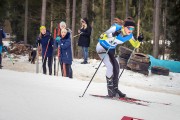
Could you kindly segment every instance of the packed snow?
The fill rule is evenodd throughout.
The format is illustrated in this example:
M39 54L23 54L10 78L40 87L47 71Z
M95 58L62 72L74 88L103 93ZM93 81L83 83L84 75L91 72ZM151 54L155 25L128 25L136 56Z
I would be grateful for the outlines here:
M52 76L41 74L42 70L40 67L40 73L36 73L36 65L28 62L28 56L20 56L14 60L15 64L12 64L9 58L3 58L3 69L0 69L0 120L120 120L124 116L129 116L149 120L171 120L173 119L178 120L180 117L180 73L172 73L168 76L156 75L151 73L147 76L127 70L124 71L120 79L119 85L119 89L129 97L132 97L145 100L152 101L152 103L147 103L149 106L142 106L114 100L93 97L89 94L107 95L106 82L105 77L106 67L102 64L84 96L85 97L80 98L87 86L98 66L101 61L91 59L89 64L79 64L83 59L75 59L72 64L73 74L73 79L62 77L59 70L59 76ZM172 103L169 105L164 105L159 103Z

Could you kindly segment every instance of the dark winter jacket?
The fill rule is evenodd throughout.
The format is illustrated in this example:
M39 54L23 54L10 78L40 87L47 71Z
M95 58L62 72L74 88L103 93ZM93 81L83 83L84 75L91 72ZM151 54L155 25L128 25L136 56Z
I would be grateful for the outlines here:
M78 46L87 47L91 46L90 45L90 41L91 31L91 26L89 24L87 19L85 19L87 18L83 19L86 23L87 24L87 28L85 29L80 29L81 34L80 35L78 43Z
M52 57L53 55L53 46L54 42L52 37L49 31L48 32L47 30L45 35L42 35L42 37L38 37L38 44L39 42L42 46L42 57L44 57L44 54L46 58L47 57ZM45 54L46 48L47 48L46 56Z
M0 46L2 46L2 38L5 38L6 36L4 31L2 31L4 30L0 28Z
M71 43L70 34L68 31L66 35L63 39L62 37L58 43L59 47L60 45L60 59L62 63L68 64L72 64L72 56Z
M60 41L57 41L55 38L54 40L54 48L57 49ZM71 32L67 32L67 35L66 36L70 39L71 39L70 36L71 38L70 33ZM61 41L61 35L59 35L60 39Z

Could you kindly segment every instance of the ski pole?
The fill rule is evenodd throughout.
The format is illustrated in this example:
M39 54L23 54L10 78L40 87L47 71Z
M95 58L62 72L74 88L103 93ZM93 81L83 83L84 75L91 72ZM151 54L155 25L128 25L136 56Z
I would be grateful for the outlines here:
M127 65L129 63L130 59L134 52L136 48L134 48L127 62ZM125 69L124 67L118 78L118 80L119 80Z
M44 60L45 59L48 48L51 38L49 38L48 43L46 47L46 48L43 58L42 64L42 68L41 69L43 68Z
M82 32L78 34L73 36L73 38L79 36L81 33L82 35Z
M5 48L6 47L3 47L6 52L7 52L8 57L14 66L14 64L15 64L12 58L8 52Z
M37 58L36 67L36 73L39 73L39 48L40 46L38 42L37 47L37 51L36 49L37 54Z
M58 59L58 65L57 76L58 76L59 71L59 67L60 65L61 73L62 77L63 76L62 67L61 66L60 59Z
M54 56L54 59L52 57L52 62L54 60L54 76L56 76L56 56Z
M58 53L57 51L58 55L58 66L56 75L58 76L59 70L60 60L59 56L60 52L60 46L58 44Z
M60 63L58 58L58 62L57 71L56 75L58 76L59 69L59 65Z
M138 40L140 43L141 44L144 38L143 34L141 33L139 37L138 36ZM129 62L131 57L135 51L136 48L134 48L127 62L128 65ZM124 71L124 67L123 70L119 76L118 79L119 80L121 76Z
M100 63L98 67L92 77L85 90L84 93L80 96L78 97L83 97L87 90L92 81L98 70L102 63L109 51L113 43L113 42L116 38L115 36L114 38L111 45L110 46L103 57L103 58Z
M53 53L52 62L52 64L54 60L54 76L56 76L56 49L55 44L56 46L55 42L54 40Z

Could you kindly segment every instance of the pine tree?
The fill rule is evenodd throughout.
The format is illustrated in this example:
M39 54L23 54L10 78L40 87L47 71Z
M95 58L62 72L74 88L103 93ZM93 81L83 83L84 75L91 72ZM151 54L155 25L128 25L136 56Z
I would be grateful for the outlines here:
M179 15L180 9L180 0L176 0L175 2L173 1L174 2L170 1L167 2L169 2L168 4L169 6L168 11L168 15L169 15L167 19L168 25L168 34L167 36L168 38L171 42L170 47L171 51L171 55L170 53L172 59L176 60L180 60L180 38L179 40L180 36L179 32L180 30L180 13Z

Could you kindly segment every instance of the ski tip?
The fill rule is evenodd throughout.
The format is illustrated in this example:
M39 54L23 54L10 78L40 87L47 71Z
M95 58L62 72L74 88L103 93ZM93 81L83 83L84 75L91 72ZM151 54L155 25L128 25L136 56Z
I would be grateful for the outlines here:
M132 117L126 116L122 116L124 117L120 120L143 120L145 119L141 119Z
M163 103L163 105L171 105L173 103Z

